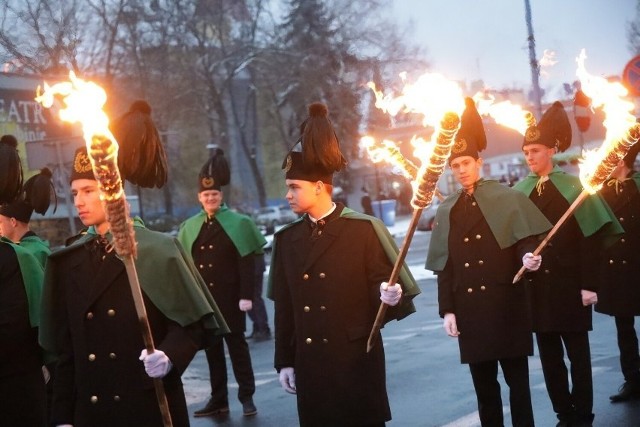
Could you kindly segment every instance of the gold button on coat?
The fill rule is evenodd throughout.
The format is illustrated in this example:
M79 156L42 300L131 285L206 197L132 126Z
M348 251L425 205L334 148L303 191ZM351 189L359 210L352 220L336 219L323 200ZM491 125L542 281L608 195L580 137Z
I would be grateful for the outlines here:
M466 268L470 267L469 266L469 263L465 263L464 266Z
M610 259L609 262L610 264L614 264L614 260Z
M114 309L109 309L107 312L108 316L110 317L114 317L116 313Z
M483 285L479 288L484 291L485 289L486 291L486 287Z
M625 243L625 239L623 238L621 238L620 241L621 243Z
M463 240L465 241L463 242L469 242L469 238L467 237L466 236Z
M472 288L468 288L467 292L470 293L474 292L473 291L473 289Z
M324 279L326 276L326 274L324 273L320 273L319 276L319 278Z
M203 250L205 249L205 247L203 244L200 249Z
M476 240L480 240L481 238L481 236L482 235L478 234L475 236Z
M303 310L306 312L309 312L310 311L310 307L308 306L304 306Z
M88 359L88 360L92 362L95 361L96 357L95 354L89 354Z
M324 338L323 341L324 344L327 344L328 343L328 339Z
M93 319L94 315L92 312L88 312L86 315L86 319L90 320Z
M305 340L306 344L310 344L312 343L312 339L310 338L308 338Z
M483 263L483 260L479 260L478 263L479 265L483 265L484 261Z
M303 280L308 280L309 278L309 276L306 272L303 276Z
M326 307L323 305L321 306L320 307L321 312L322 311L326 311Z
M90 400L92 404L93 403L94 404L98 402L98 397L94 395L95 396L91 396Z
M115 353L113 353L113 352L109 354L109 357L112 359L116 359L116 357L117 357Z
M121 399L119 395L115 395L113 399L115 400L113 401L119 402Z

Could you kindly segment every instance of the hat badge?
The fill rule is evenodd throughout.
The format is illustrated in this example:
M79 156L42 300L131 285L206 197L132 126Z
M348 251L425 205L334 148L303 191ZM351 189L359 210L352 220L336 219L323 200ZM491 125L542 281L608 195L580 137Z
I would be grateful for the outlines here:
M210 188L214 186L215 182L214 178L212 177L203 177L201 180L201 181L203 188Z
M290 168L291 169L293 162L292 157L289 153L286 158L286 163L284 169L285 173L289 172Z
M90 160L87 154L83 152L79 152L74 161L74 165L73 165L75 172L80 173L85 173L91 171L91 165Z
M468 145L465 138L462 138L455 142L453 147L452 148L452 152L456 153L460 153L465 151L466 150Z
M541 135L539 129L536 127L530 127L525 133L525 140L528 142L533 142L539 140Z

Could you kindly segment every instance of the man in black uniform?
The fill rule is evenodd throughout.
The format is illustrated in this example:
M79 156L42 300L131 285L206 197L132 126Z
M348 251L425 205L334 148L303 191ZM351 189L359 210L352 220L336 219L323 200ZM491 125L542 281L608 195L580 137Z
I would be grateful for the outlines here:
M391 286L381 282L389 279L398 251L388 231L379 220L356 212L332 200L332 177L345 163L325 105L317 103L309 106L309 118L301 125L301 150L288 153L283 166L286 173L287 199L293 211L304 216L276 232L270 273L268 296L275 301L275 352L274 363L285 391L296 394L300 426L381 426L391 418L386 389L384 350L380 336L370 353L366 352L367 340L381 300L391 306L384 321L403 318L414 310L411 298L420 292L406 267L400 277L404 290L398 283Z
M17 200L0 206L0 300L0 392L1 405L0 426L42 426L46 424L46 403L45 382L49 375L48 370L42 366L46 363L43 352L38 343L38 328L40 321L40 307L45 261L50 252L48 244L31 231L28 224L34 210L43 215L49 207L52 186L50 170L46 169L32 177L25 183L23 193Z
M550 229L551 225L525 196L495 181L480 178L482 160L477 153L486 147L486 137L481 119L472 100L468 98L458 134L449 160L453 176L463 188L443 201L437 211L426 266L437 274L439 310L447 334L459 340L461 362L469 365L477 399L481 426L504 426L500 386L497 377L499 363L509 388L512 425L520 427L534 426L534 422L529 385L527 357L533 353L532 333L526 291L522 283L511 284L514 276L522 264L530 270L538 269L541 260L530 253L537 241L536 236Z
M104 207L86 150L82 148L75 153L71 178L71 192L80 220L89 228L64 249L53 253L47 262L43 295L40 341L44 348L55 353L57 359L51 424L79 427L122 426L162 426L162 419L153 383L154 378L162 380L174 426L189 426L189 419L181 379L181 375L206 339L217 332L227 332L226 324L195 268L175 238L146 229L139 219L133 220L138 253L135 263L156 352L148 355L144 344L125 266L113 249ZM121 144L138 143L137 138L124 139L136 129L151 149L159 140L149 116L150 109L145 102L142 110L138 107L118 125L130 129L125 135L115 131ZM126 166L135 172L137 182L163 182L164 169L132 167L128 162ZM121 153L132 152L138 157L141 147L128 146ZM139 160L149 163L151 156ZM118 159L126 163L130 157Z
M182 244L191 255L210 292L220 307L231 333L215 338L214 342L205 350L209 368L211 388L211 398L203 408L194 412L196 417L225 414L229 412L226 361L224 351L225 341L229 353L234 374L239 386L238 395L245 416L252 416L258 413L253 401L255 382L249 349L244 333L246 329L246 312L251 310L257 276L255 263L266 241L251 218L230 210L223 202L222 186L228 185L231 172L221 149L204 164L200 173L198 199L203 208L201 212L188 219L181 225L178 238Z
M610 396L611 402L619 402L640 397L640 360L637 335L634 326L634 317L640 315L640 287L637 280L640 275L640 174L634 170L634 163L640 149L640 144L636 143L618 165L600 191L601 195L612 209L625 231L614 244L603 253L602 262L602 274L598 296L598 301L594 309L598 312L615 316L618 346L620 351L620 365L624 379L624 383L617 394Z
M548 393L559 421L558 426L592 426L593 390L588 332L592 327L592 314L591 305L597 301L597 268L601 237L607 235L619 226L604 202L597 195L588 197L556 234L543 252L544 261L539 271L528 276L532 297L533 325ZM538 124L526 130L522 148L531 174L513 187L527 195L550 222L556 223L582 191L581 183L577 177L567 174L553 164L553 155L558 151L565 151L571 144L571 127L562 103L556 102L546 111ZM564 361L565 348L570 364L572 390L569 385L569 373Z

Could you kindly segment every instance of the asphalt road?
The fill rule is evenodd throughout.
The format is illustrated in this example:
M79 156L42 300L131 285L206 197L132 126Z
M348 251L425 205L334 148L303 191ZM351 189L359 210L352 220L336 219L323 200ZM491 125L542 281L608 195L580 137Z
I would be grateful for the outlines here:
M423 292L415 300L417 312L402 321L389 323L382 331L387 360L387 386L393 419L387 426L454 427L480 426L475 397L468 366L460 364L457 341L444 333L437 312L437 292L434 278L423 269L430 232L416 232L406 261L414 273ZM191 418L191 426L196 427L221 426L246 426L275 427L298 425L295 397L281 390L273 364L274 342L270 341L250 343L257 388L254 398L259 413L254 417L245 418L236 396L238 389L228 362L229 381L230 413L224 417ZM594 411L596 415L594 427L640 427L640 400L624 403L610 404L608 396L616 392L622 381L619 365L615 329L613 318L594 313L594 331L590 334L594 385ZM210 391L206 359L200 351L183 376L190 414L207 402ZM534 354L529 360L530 378L536 425L540 427L555 426L556 420L547 395L538 355ZM510 426L507 386L501 377L506 426ZM267 307L272 325L273 304L266 299ZM400 244L403 237L401 233L396 235Z

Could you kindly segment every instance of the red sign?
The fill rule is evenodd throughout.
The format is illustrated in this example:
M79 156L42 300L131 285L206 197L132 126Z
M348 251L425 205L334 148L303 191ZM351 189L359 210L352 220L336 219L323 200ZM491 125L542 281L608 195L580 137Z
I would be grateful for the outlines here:
M625 86L629 91L630 95L635 96L640 96L640 54L631 59L626 65L622 75L622 79Z

